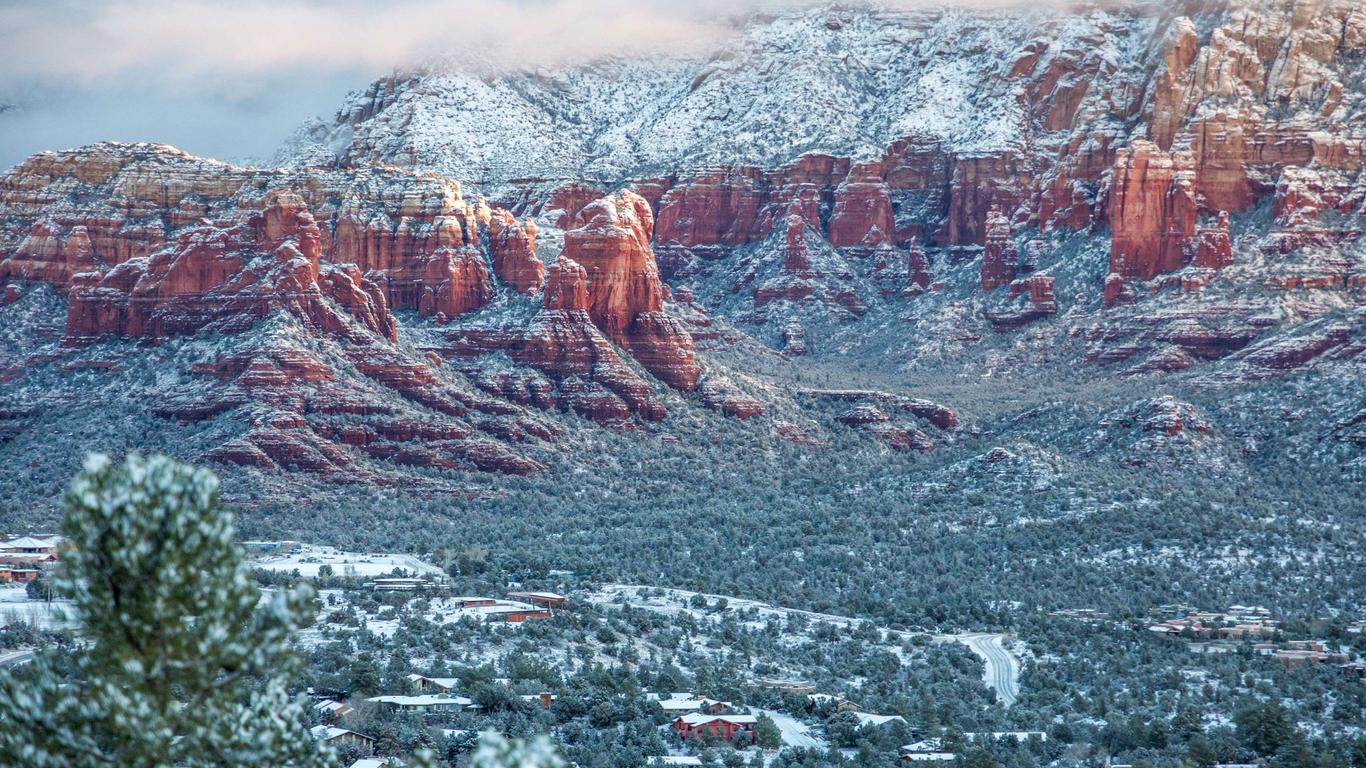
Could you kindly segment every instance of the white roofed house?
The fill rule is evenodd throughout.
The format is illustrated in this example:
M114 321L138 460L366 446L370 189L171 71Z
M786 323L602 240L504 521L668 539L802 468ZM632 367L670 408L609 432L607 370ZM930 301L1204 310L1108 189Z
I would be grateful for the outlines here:
M676 715L701 711L703 704L703 700L687 695L681 697L676 693L669 698L661 699L657 702L666 715Z
M872 726L877 727L896 722L906 723L903 717L896 715L884 715L861 712L853 712L854 716L858 719L860 726Z
M393 710L425 713L471 711L479 709L479 705L467 697L425 694L423 695L388 695L373 697L366 700Z
M325 721L334 722L348 714L354 711L354 708L347 704L337 701L328 699L324 699L314 703L313 707Z
M3 580L27 581L33 578L28 574L36 574L38 569L56 563L59 559L59 550L62 540L60 536L41 537L25 536L0 542L0 565L7 566L11 572L25 571L25 575L21 577L11 577Z
M934 763L955 761L957 757L955 753L943 751L941 739L937 738L932 738L902 746L899 751L899 759L904 762L925 762Z
M520 591L508 593L508 597L514 600L518 600L553 609L564 608L567 604L567 597L556 593L537 591Z
M360 749L366 754L373 752L375 742L373 738L345 728L323 725L312 727L311 732L318 740L328 744L335 748L342 745L352 745Z
M418 674L408 674L407 679L412 683L414 690L419 692L446 693L452 692L458 688L459 679L451 677L431 677Z

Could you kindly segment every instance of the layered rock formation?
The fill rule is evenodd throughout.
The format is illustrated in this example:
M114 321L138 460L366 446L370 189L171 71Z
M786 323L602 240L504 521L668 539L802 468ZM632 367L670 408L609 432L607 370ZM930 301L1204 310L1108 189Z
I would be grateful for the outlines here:
M701 368L696 364L692 340L680 323L663 312L665 291L650 243L655 222L649 204L634 192L624 191L589 204L576 216L576 227L565 233L563 258L582 266L587 273L589 304L587 309L594 323L613 341L627 349L655 376L682 391L694 390Z

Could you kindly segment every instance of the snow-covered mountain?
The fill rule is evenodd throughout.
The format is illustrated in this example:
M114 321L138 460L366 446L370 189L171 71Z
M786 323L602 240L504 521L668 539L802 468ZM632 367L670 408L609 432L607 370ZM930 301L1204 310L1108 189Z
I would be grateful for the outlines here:
M1114 70L1134 65L1151 35L1155 18L1132 10L1074 12L1051 8L980 11L931 9L903 12L826 8L753 19L719 50L704 58L622 59L560 70L482 74L448 63L380 80L347 100L331 120L306 124L280 154L286 164L391 163L447 173L472 184L492 185L515 179L594 178L612 181L694 169L716 163L782 164L808 151L874 158L895 138L913 134L939 139L959 153L997 152L1021 145L1028 133L1020 83L1009 79L1010 68L1040 40L1052 41L1054 52L1082 51Z

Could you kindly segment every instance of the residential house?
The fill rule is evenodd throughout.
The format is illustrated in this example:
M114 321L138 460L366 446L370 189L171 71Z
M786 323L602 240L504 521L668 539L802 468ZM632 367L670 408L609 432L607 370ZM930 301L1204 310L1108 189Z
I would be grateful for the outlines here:
M938 738L932 738L902 746L899 751L899 759L904 762L924 762L933 763L954 761L956 757L955 753L942 751L942 741Z
M478 705L471 699L459 696L437 695L387 695L372 697L367 700L393 710L424 713L454 712L479 709Z
M0 556L25 555L33 557L51 556L55 560L58 556L58 552L61 542L61 537L55 536L39 537L26 536L0 542Z
M523 601L549 609L564 609L568 602L565 596L550 592L520 591L507 594L510 599Z
M519 696L524 700L537 703L544 709L550 709L557 697L556 695L550 692L543 692L536 694L527 694Z
M391 757L369 757L356 760L348 768L400 768L406 764L397 758Z
M800 694L812 694L816 692L815 687L804 681L788 679L770 679L767 678L756 681L755 685L760 688L778 690L784 692Z
M489 620L513 623L520 623L529 619L538 619L553 618L550 610L523 605L505 604L500 604L493 607L484 609L483 613Z
M751 744L755 743L757 737L755 729L757 718L749 715L714 715L702 713L696 713L681 716L674 720L673 727L678 736L684 740L710 735L718 737L732 743L737 739Z
M0 580L8 582L27 582L37 579L40 569L58 562L61 537L38 537L27 536L0 542L0 568L8 568L9 577L0 576Z
M894 722L900 722L904 724L906 722L903 717L896 715L884 715L861 712L854 712L853 714L858 720L860 726L868 726L879 727Z
M327 699L315 702L314 708L326 722L335 722L354 711L354 708L347 704L338 701Z
M26 583L37 580L41 573L40 570L32 568L17 568L10 565L0 565L0 583Z
M366 584L375 591L394 592L423 591L431 588L435 585L430 580L422 578L412 578L391 577L387 578L378 578Z
M328 744L335 748L344 745L352 745L360 749L367 754L372 753L376 741L372 738L348 729L324 725L312 727L311 732L315 738Z
M458 678L446 677L432 677L416 674L410 674L406 677L413 685L414 690L424 693L451 693L459 686Z

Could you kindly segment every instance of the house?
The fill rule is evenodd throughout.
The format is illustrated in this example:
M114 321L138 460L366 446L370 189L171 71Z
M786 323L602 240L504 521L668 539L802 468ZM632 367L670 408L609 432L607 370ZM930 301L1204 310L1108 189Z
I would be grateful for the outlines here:
M311 732L317 739L330 745L335 748L344 745L352 745L369 754L374 751L375 739L347 729L324 725L312 727Z
M59 550L62 540L59 536L40 537L27 536L0 542L0 566L8 566L11 570L11 576L6 580L16 582L27 582L37 578L38 569L56 563L59 559ZM21 576L16 574L19 570L25 573Z
M674 720L673 727L679 738L685 740L710 734L731 742L737 739L753 744L757 738L755 728L758 718L748 715L715 715L700 713L695 713L681 716Z
M538 694L527 694L519 696L521 699L537 703L545 709L550 709L557 697L555 694L548 692L542 692Z
M452 599L457 606L462 608L494 606L498 602L493 598L470 596L459 596Z
M382 705L392 710L423 713L432 712L454 712L479 709L478 705L468 698L459 696L435 695L385 695L366 699L370 702Z
M700 711L704 700L695 697L690 694L676 694L670 694L670 698L659 699L657 703L666 714L675 715Z
M484 615L490 620L514 623L520 623L529 619L537 619L552 618L551 610L518 605L504 604L484 610Z
M1012 732L968 732L963 734L965 740L972 742L1012 740L1022 744L1033 738L1045 743L1048 739L1047 733L1042 731L1014 731Z
M354 711L354 708L344 703L333 700L326 699L315 702L313 706L323 719L330 722L335 722L346 715Z
M949 762L956 759L956 755L951 752L942 751L942 741L938 738L932 738L902 746L899 751L899 759L904 762Z
M760 688L778 690L783 692L801 694L812 694L816 692L815 687L805 681L786 679L769 679L765 678L757 681L756 686Z
M710 714L721 714L734 708L731 702L702 698L700 711Z
M421 578L408 578L393 577L389 578L378 578L366 584L374 591L395 592L419 591L428 589L434 586L430 580Z
M898 715L886 715L854 711L854 716L858 721L861 726L871 726L878 727L895 722L906 723L905 719Z
M369 757L359 759L352 763L348 768L400 768L405 765L402 761L397 758L389 757L385 758Z
M567 597L551 592L531 592L512 592L507 595L510 599L523 601L549 609L561 609L567 606Z
M847 699L841 695L836 695L821 693L814 693L806 695L809 701L817 706L833 705L836 712L855 711L861 711L859 705Z
M410 674L406 677L413 685L414 690L421 692L444 693L450 693L458 687L459 683L458 678L444 677L432 677L416 674Z
M58 555L58 549L62 539L56 536L42 537L25 536L0 542L0 555L51 556L54 560Z
M653 756L648 759L648 765L654 765L687 766L701 766L703 763L700 757L687 755L667 755L663 756Z
M37 580L41 573L41 570L30 568L18 568L8 565L0 565L0 583L26 583Z

